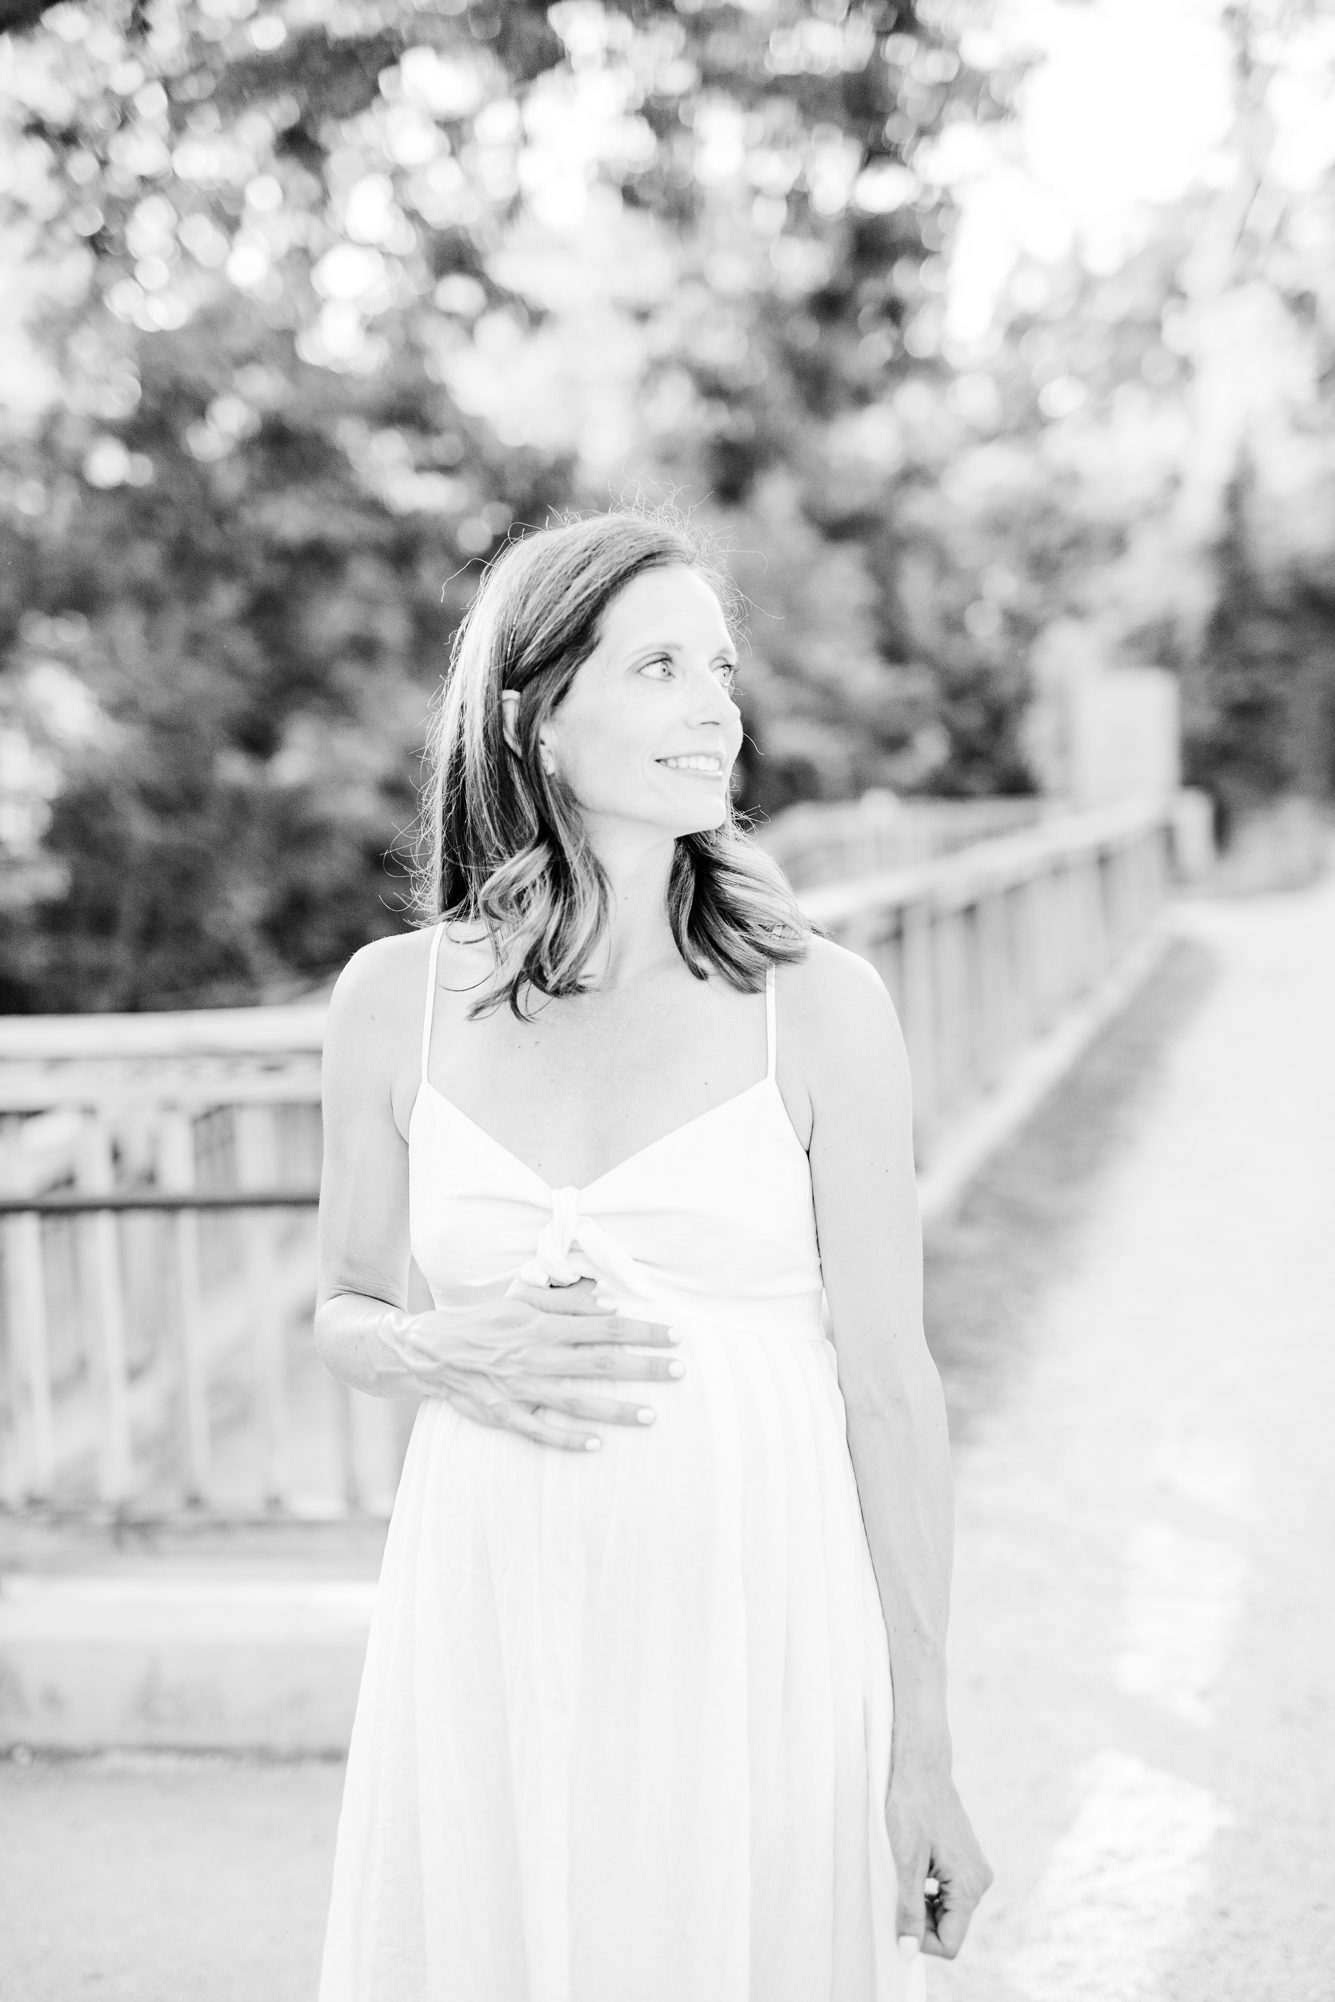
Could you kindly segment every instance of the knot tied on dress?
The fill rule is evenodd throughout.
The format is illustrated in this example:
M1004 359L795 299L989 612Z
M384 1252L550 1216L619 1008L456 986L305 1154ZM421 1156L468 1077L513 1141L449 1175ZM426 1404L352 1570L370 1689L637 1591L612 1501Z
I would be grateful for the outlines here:
M640 1295L650 1291L640 1266L595 1219L580 1210L578 1187L551 1189L552 1214L540 1232L533 1256L516 1272L514 1284L566 1286L584 1277L614 1282L621 1290Z

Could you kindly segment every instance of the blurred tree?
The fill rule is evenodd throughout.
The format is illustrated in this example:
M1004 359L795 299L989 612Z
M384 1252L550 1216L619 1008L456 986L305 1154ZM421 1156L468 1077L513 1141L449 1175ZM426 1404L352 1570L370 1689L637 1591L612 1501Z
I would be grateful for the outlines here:
M938 277L949 206L913 173L914 147L949 116L1000 116L1004 89L964 66L948 35L893 0L777 0L768 8L655 0L364 1L311 22L243 0L89 7L18 8L6 121L13 147L5 227L17 249L45 267L50 306L34 323L54 384L37 425L11 441L0 623L8 660L0 703L29 735L54 623L80 622L58 666L91 706L92 723L71 732L48 700L41 832L21 896L4 910L3 1007L135 1007L275 994L333 969L360 938L400 922L382 858L409 821L423 707L478 564L514 526L593 498L571 450L532 446L469 388L479 366L500 382L541 334L548 312L507 250L525 216L551 217L571 155L543 138L553 119L597 111L599 143L579 168L658 231L672 275L669 304L641 328L644 394L684 384L679 420L645 441L648 474L706 490L732 542L775 533L778 551L801 551L805 592L790 591L752 685L752 803L931 774L987 671L962 630L953 667L901 647L882 617L896 558L880 506L852 514L833 499L831 430L906 376L939 368ZM969 785L986 776L985 733L967 723Z
M1182 682L1186 777L1215 795L1224 834L1286 792L1327 798L1335 778L1335 604L1329 582L1335 538L1335 419L1330 394L1335 362L1335 175L1311 109L1335 95L1335 45L1317 7L1268 1L1227 9L1235 88L1233 128L1203 177L1185 196L1135 220L1122 246L1076 241L1062 254L1050 242L1018 259L992 318L937 396L937 420L948 454L940 500L952 513L937 542L954 557L977 552L971 623L1025 652L1043 625L1075 618L1107 661L1137 660L1174 669ZM932 603L947 608L951 596L942 581Z
M1319 801L1335 790L1335 592L1331 585L1335 532L1335 416L1329 391L1335 376L1335 169L1329 165L1316 186L1303 187L1283 149L1286 95L1296 72L1328 105L1335 100L1335 42L1325 10L1307 0L1226 10L1235 88L1231 176L1206 205L1178 269L1180 292L1172 322L1176 345L1190 362L1188 447L1167 524L1181 566L1172 622L1188 698L1187 773L1214 794L1226 837L1288 795Z
M98 718L69 749L42 851L63 869L63 891L10 914L0 1004L108 1007L230 1001L280 991L338 964L362 940L399 924L405 886L388 851L411 826L424 708L470 586L469 563L431 512L396 509L376 479L376 440L392 473L404 431L467 468L448 477L491 538L567 493L564 468L525 451L500 451L403 352L372 378L335 378L294 358L280 331L257 353L251 328L222 308L144 345L134 411L90 442L59 414L32 443L52 508L8 572L18 583L3 608L12 677L21 684L49 657L43 641L52 615L78 617L81 642L65 653ZM240 373L250 402L216 393Z
M1214 548L1215 596L1189 686L1193 699L1187 762L1188 777L1207 788L1216 799L1221 835L1227 840L1285 796L1324 802L1335 789L1335 590L1329 575L1303 576L1303 566L1291 560L1266 567L1264 536L1256 531L1255 515L1261 496L1255 467L1245 452L1225 494L1225 525Z

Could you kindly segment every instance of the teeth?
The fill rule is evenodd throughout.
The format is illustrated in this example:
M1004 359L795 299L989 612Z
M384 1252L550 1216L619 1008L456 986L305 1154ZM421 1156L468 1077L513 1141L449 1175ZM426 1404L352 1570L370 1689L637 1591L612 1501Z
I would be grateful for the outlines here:
M713 774L721 772L721 762L720 758L701 755L684 757L667 758L658 760L669 768L693 770Z

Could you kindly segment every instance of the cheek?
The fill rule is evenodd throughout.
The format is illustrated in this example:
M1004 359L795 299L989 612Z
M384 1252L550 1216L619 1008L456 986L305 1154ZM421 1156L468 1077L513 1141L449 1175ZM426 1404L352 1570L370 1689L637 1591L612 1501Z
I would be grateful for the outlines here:
M615 719L603 717L589 727L571 731L558 750L559 769L578 799L593 803L613 798L641 779L647 747L631 733L618 728Z

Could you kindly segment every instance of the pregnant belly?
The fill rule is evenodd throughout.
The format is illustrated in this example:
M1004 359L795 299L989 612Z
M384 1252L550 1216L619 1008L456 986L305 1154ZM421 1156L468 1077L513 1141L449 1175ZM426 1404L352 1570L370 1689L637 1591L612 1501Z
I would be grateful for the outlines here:
M588 1421L603 1442L599 1452L571 1451L477 1422L442 1400L427 1400L419 1411L394 1510L438 1527L479 1555L483 1543L499 1558L539 1548L548 1566L691 1562L732 1522L748 1548L785 1535L791 1513L856 1503L833 1347L826 1340L736 1332L701 1323L684 1332L679 1351L687 1368L680 1380L553 1377L553 1387L577 1395L608 1395L656 1410L652 1425Z

